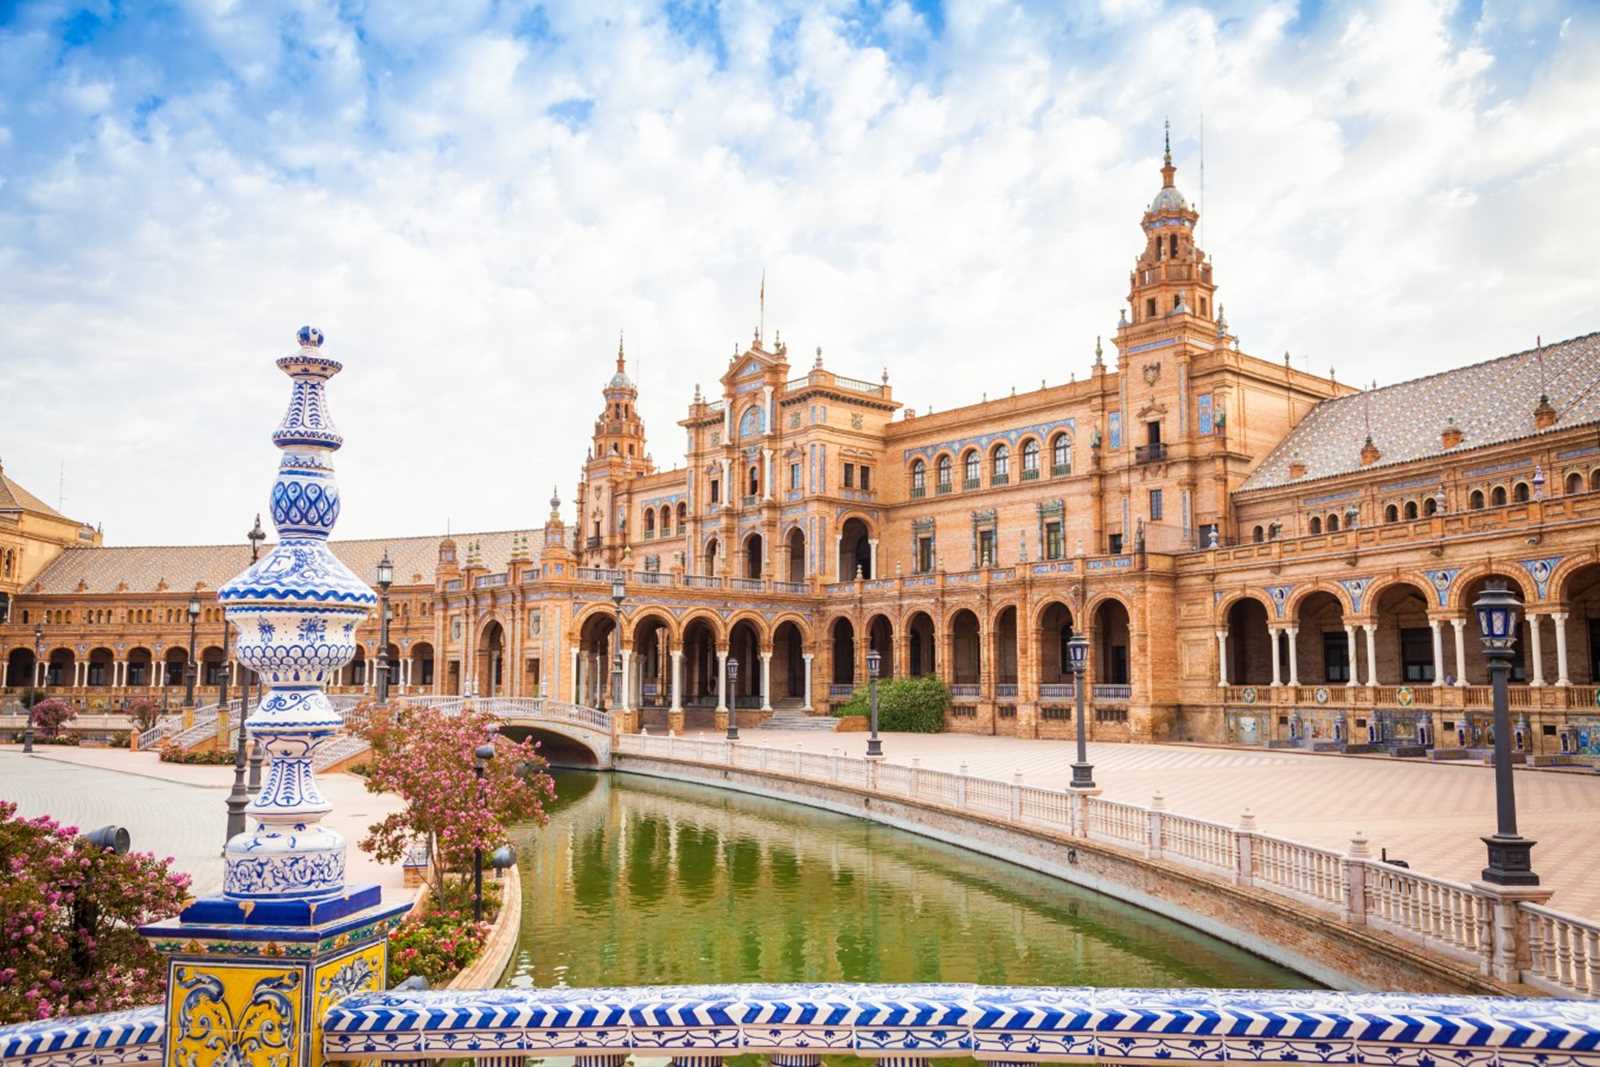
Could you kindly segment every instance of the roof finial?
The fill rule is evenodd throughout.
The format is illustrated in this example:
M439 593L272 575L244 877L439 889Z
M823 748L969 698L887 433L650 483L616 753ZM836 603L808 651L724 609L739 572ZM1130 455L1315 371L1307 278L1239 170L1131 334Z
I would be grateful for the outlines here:
M1164 119L1164 162L1170 165L1172 160L1171 158L1170 139L1170 121Z
M1095 366L1103 366L1103 354L1102 341L1101 337L1097 334L1095 349Z
M816 347L814 368L819 370L823 368L822 349L820 345Z
M1170 145L1170 122L1164 120L1164 151L1162 172L1164 189L1174 187L1175 168L1173 164Z
M623 331L619 329L619 341L617 353L617 370L621 373L624 369L625 359L623 337Z

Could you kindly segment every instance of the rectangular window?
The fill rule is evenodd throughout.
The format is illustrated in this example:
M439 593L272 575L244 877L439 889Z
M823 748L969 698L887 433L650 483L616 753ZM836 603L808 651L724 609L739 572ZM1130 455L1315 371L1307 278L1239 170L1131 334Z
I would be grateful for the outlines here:
M1347 683L1350 679L1350 669L1348 653L1349 646L1346 635L1340 631L1327 631L1322 634L1323 650L1323 658L1325 667L1324 680L1329 683Z
M1149 494L1149 515L1151 522L1160 522L1163 518L1163 509L1164 505L1163 490L1159 489L1150 489Z
M716 505L720 500L720 479L711 479L709 486L709 502Z
M1146 423L1147 433L1147 443L1152 445L1161 444L1161 425L1159 421L1151 421Z
M843 467L843 487L848 489L854 487L854 481L855 465L852 463L845 463Z
M865 465L862 465L859 470L860 489L864 492L870 491L871 487L871 469Z
M1062 559L1063 554L1063 545L1062 524L1058 522L1048 522L1045 527L1045 554L1047 559L1052 560Z
M991 567L995 565L995 532L992 528L978 531L978 567Z
M1431 629L1424 627L1402 629L1400 633L1403 680L1408 683L1431 683L1434 679Z
M1218 529L1216 524L1203 524L1198 529L1198 547L1203 548L1207 548L1211 545L1213 536L1218 534Z
M933 571L933 538L929 536L919 536L916 542L916 572L925 574Z
M796 491L801 488L801 465L798 463L791 463L789 469L789 490Z
M1108 554L1122 554L1123 537L1121 533L1108 534Z
M1109 446L1111 450L1121 449L1121 425L1120 412L1110 412L1108 416L1108 430Z

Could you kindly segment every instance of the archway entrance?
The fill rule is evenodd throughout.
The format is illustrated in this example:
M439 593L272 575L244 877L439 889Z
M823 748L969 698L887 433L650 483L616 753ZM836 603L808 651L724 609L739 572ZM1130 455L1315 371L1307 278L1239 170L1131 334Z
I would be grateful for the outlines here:
M773 649L772 682L773 687L772 702L775 707L799 707L803 705L806 691L805 677L804 640L798 625L792 621L785 621L778 626L774 634Z
M1228 652L1227 678L1230 685L1268 685L1272 676L1272 645L1268 627L1267 608L1259 601L1249 596L1234 603L1227 613Z
M410 649L409 670L402 683L408 687L413 686L431 689L434 683L434 647L428 642L419 642Z
M788 568L787 580L794 582L800 582L806 580L806 551L805 536L802 530L797 527L789 532L787 540Z
M839 542L838 581L852 581L859 573L860 577L870 580L874 577L872 564L871 533L865 522L858 518L851 518L842 525Z
M686 625L683 634L683 675L684 695L682 703L686 708L715 708L717 701L718 678L717 639L715 631L705 618L694 618Z
M876 652L880 658L879 679L888 679L894 677L894 646L892 625L886 616L879 614L873 616L868 623L868 642L869 652Z
M976 696L981 675L982 653L979 622L975 613L970 610L962 609L955 613L951 620L952 681L955 686L971 687L970 691L956 695Z
M7 657L7 670L5 684L9 687L35 686L36 682L36 658L32 650L24 648L14 648Z
M729 640L729 659L737 659L739 666L737 675L730 689L730 706L737 708L758 708L762 706L762 668L760 636L755 626L748 620L741 620L731 628Z
M664 709L670 706L671 688L671 633L668 621L658 613L649 612L633 621L629 684L632 695L632 706L643 709ZM657 716L650 721L666 721Z
M590 616L580 629L579 660L576 684L578 694L577 703L597 708L608 709L620 707L619 694L615 693L612 681L613 661L617 652L615 620L609 612L601 612Z
M1073 632L1073 624L1070 608L1059 600L1049 603L1040 617L1039 664L1041 685L1058 685L1071 684L1074 679L1071 669L1069 642Z
M937 670L935 633L931 617L925 612L918 611L911 616L907 625L908 657L908 674L915 677L934 674Z
M832 659L831 680L833 685L853 688L855 681L855 638L853 625L848 618L840 617L833 622L830 635Z
M997 697L1016 698L1019 675L1018 665L1017 612L1015 606L1007 606L996 616L993 637L994 646L993 659Z
M476 656L477 694L487 698L504 694L505 635L501 623L492 619L482 630Z
M760 534L753 533L744 542L744 576L748 579L760 579L763 574L763 540Z
M1094 617L1096 660L1094 667L1095 684L1125 686L1131 684L1130 665L1130 640L1129 617L1126 609L1118 600L1107 600L1096 609Z

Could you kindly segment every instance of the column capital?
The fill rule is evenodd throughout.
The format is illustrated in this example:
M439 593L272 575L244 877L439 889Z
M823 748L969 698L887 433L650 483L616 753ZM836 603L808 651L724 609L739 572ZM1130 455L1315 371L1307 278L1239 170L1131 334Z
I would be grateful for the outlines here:
M1464 618L1456 617L1448 620L1454 629L1459 631L1464 628L1467 620Z
M1547 614L1559 624L1564 623L1569 616L1569 612L1565 611L1552 611Z
M1361 624L1363 630L1368 633L1375 633L1377 627L1376 623L1367 622Z
M1220 640L1225 640L1227 637L1229 632L1226 628L1215 630L1215 636Z

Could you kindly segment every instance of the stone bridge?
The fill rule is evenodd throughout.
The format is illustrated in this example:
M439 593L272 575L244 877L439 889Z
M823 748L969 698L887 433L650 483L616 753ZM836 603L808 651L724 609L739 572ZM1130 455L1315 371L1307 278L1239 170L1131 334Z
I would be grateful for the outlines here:
M433 707L448 713L469 706L496 716L501 721L501 732L515 739L530 737L539 742L541 754L555 767L610 768L613 747L613 721L610 713L585 706L548 698L415 696L392 698L397 703L412 707Z

